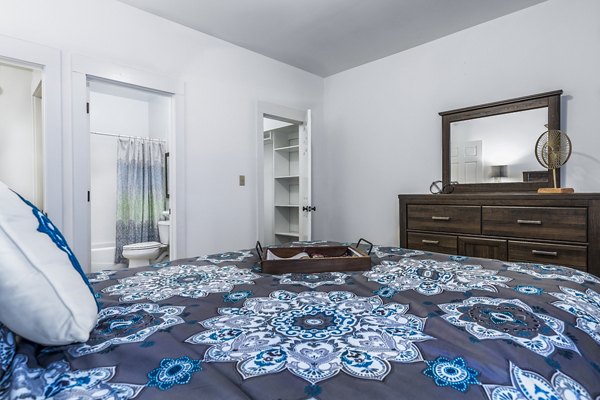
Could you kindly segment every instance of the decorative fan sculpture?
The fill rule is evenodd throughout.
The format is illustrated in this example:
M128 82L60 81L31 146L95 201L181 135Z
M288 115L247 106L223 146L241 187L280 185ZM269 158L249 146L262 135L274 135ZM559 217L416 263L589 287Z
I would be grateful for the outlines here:
M571 155L572 147L570 138L564 133L555 129L549 129L538 138L535 147L535 152L538 162L544 167L552 170L554 188L539 188L537 193L572 193L575 191L571 188L560 188L557 179L556 170L565 164ZM545 125L547 129L549 125Z

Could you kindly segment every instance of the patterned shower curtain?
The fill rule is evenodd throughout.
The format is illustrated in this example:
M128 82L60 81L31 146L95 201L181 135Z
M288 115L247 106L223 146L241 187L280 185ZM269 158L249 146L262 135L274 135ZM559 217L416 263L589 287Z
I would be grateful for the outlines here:
M165 170L164 166L165 154L165 144L161 142L130 138L119 138L117 154L117 210L115 263L128 263L122 254L123 246L128 244L151 241L159 241L158 228L158 222L162 212L165 208Z

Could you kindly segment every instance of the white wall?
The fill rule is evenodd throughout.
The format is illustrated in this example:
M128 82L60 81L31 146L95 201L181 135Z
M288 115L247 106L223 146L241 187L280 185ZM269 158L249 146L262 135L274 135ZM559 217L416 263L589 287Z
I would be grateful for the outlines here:
M95 92L90 90L90 131L145 137L149 137L150 123L148 102L109 94Z
M0 0L0 34L34 42L60 49L63 55L63 85L65 132L65 181L68 186L72 180L72 158L70 122L70 59L73 54L80 54L104 61L181 79L185 84L185 164L186 210L187 231L185 239L189 256L216 251L251 247L256 239L256 167L258 102L262 101L300 109L313 108L313 144L318 147L322 138L322 108L323 80L319 77L133 8L115 0L58 0L50 2L42 0ZM72 210L72 193L67 186L65 208L68 239L77 234L77 225L67 216ZM238 187L238 175L247 175L246 186Z
M600 68L600 28L595 17L600 14L600 2L593 0L553 0L363 66L326 78L324 98L321 78L111 0L70 0L42 1L1 0L0 33L60 49L63 54L63 83L65 134L64 148L65 182L69 185L72 161L70 121L70 58L74 53L183 80L185 84L185 172L187 228L186 235L187 255L251 246L256 236L256 133L258 100L299 109L313 108L313 199L318 211L313 215L313 239L356 240L360 235L380 243L398 243L397 193L426 193L430 182L441 177L441 135L439 111L558 89L564 89L563 126L574 142L574 154L565 169L565 184L579 191L600 191L600 162L595 150L600 147L596 116L600 104L598 72ZM248 177L245 187L237 186L238 174ZM72 206L68 196L64 211L68 214ZM77 234L76 225L73 230L66 229L70 237Z
M38 205L36 198L34 159L35 155L33 107L33 100L31 88L33 77L33 72L27 69L0 64L0 180L26 198Z
M148 135L151 138L163 140L167 146L167 152L169 149L169 134L172 120L171 105L171 97L160 95L155 95L149 98L148 107L148 122L149 126Z
M116 238L116 198L117 176L117 138L93 135L90 138L91 157L90 155L90 182L91 200L90 204L91 222L91 248L114 247Z
M562 125L573 141L574 151L564 171L566 178L563 183L579 192L600 191L600 138L597 117L600 106L600 25L598 21L600 2L596 0L552 0L389 57L325 78L325 106L326 143L320 143L328 151L328 157L321 157L319 170L328 173L316 181L320 199L315 227L319 236L337 240L354 240L362 236L375 242L391 244L398 244L398 208L397 195L401 193L427 193L431 182L441 178L441 119L437 112L563 88Z

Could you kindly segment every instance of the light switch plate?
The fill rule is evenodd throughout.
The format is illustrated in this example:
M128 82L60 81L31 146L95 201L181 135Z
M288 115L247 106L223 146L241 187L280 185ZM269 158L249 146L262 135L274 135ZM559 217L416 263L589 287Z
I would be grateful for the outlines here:
M239 186L245 186L245 175L240 175L239 178Z

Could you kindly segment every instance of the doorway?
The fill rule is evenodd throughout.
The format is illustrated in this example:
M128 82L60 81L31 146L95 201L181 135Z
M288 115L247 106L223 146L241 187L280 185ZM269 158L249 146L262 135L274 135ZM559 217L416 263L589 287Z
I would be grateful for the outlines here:
M259 113L258 188L258 237L265 245L311 240L311 228L312 214L316 209L311 202L311 141L310 110L303 112L282 107L263 104Z
M89 117L90 178L89 204L90 212L90 236L91 270L122 269L133 261L124 256L123 246L127 246L150 242L161 243L155 255L148 259L147 264L169 260L168 245L170 237L159 236L159 226L170 226L167 169L171 120L172 98L168 94L111 81L88 77ZM161 228L161 232L170 232Z
M115 105L119 98L132 104L134 99L128 98L124 93L134 89L148 96L157 95L162 96L163 102L144 101L148 110L148 117L156 111L151 104L159 105L164 124L157 124L148 119L146 123L149 131L151 126L165 126L169 157L168 173L169 197L168 201L169 221L169 259L182 258L185 254L185 241L177 239L184 237L185 227L185 187L183 183L184 159L178 156L185 149L184 122L184 83L168 77L75 55L71 61L72 123L71 127L73 146L73 190L72 194L73 220L77 222L77 234L73 236L72 248L85 272L91 272L91 245L92 241L91 202L95 198L102 198L102 193L93 193L91 189L91 174L90 167L92 130L90 113L94 113L94 96L111 94L114 101L107 109L115 111ZM94 131L125 136L135 136L135 125L93 125ZM105 94L98 88L101 82L110 87L114 92ZM90 90L89 84L93 81L98 84L95 90ZM109 116L107 123L116 124L120 121L111 121ZM128 131L120 131L125 126ZM149 132L148 139L152 139Z
M27 66L16 63L0 61L0 181L30 201L41 210L45 211L43 140L44 142L42 99L42 69Z
M451 169L451 180L456 182L465 183L479 183L484 181L483 174L483 154L482 152L483 140L473 140L454 143L452 145L450 157Z

